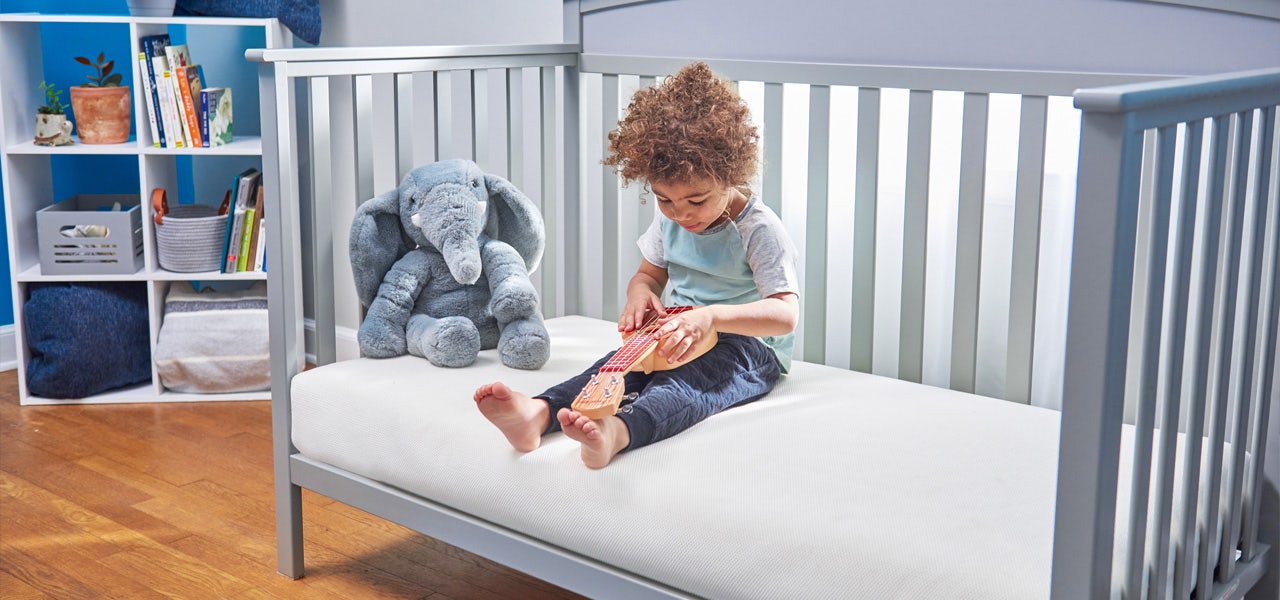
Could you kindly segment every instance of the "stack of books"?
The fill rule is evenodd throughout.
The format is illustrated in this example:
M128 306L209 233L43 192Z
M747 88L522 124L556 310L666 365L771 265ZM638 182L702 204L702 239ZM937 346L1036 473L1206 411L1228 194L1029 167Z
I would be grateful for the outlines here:
M232 189L227 191L221 211L229 215L223 253L225 258L222 271L228 273L255 271L265 272L265 244L261 243L266 226L264 219L263 194L260 170L250 167L235 177Z
M206 87L203 70L199 64L193 62L187 44L171 44L168 33L140 37L141 51L138 55L147 107L148 121L153 146L163 148L187 148L216 147L232 142L232 112L231 89L224 87Z

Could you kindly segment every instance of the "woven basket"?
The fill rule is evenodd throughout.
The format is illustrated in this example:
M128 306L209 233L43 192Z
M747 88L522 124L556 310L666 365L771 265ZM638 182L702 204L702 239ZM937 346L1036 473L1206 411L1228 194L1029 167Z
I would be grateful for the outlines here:
M164 269L176 272L189 272L220 271L223 264L223 245L226 235L227 214L219 215L215 207L199 204L175 205L156 227L159 264Z

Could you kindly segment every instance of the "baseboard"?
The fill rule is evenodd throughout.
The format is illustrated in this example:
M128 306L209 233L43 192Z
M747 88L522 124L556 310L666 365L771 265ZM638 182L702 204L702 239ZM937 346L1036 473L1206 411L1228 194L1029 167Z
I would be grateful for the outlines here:
M335 331L336 359L341 361L360 357L356 330L338 326ZM305 319L304 324L304 340L306 359L310 364L315 364L315 351L316 347L315 336L315 323L313 319Z
M12 370L18 368L18 362L16 342L16 334L15 325L8 325L0 326L0 371Z

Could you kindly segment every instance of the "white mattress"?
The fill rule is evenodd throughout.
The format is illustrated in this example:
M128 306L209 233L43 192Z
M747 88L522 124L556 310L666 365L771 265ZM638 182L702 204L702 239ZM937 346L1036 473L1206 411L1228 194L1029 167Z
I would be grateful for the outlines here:
M552 358L542 370L530 372L504 368L488 350L473 367L441 370L416 357L347 361L299 374L293 382L293 440L301 454L423 496L480 518L700 596L715 598L794 598L803 597L1028 599L1048 597L1059 418L1055 411L801 362L768 397L722 413L671 439L617 457L609 467L595 472L581 465L577 444L559 433L544 438L542 448L527 454L516 453L476 409L471 395L478 384L497 379L533 394L579 371L620 341L612 323L581 317L561 317L546 322L552 338Z

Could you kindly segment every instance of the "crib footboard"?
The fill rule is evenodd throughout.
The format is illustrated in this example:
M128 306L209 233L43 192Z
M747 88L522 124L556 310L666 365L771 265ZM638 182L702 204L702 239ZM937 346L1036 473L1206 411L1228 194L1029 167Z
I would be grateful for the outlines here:
M1268 548L1257 539L1269 411L1276 402L1277 332L1280 310L1277 244L1280 210L1277 202L1276 109L1280 101L1280 69L1077 91L1074 104L1083 111L1072 265L1054 552L1053 598L1104 598L1119 586L1129 598L1241 597L1260 577ZM1135 428L1132 449L1120 447L1126 401L1131 402ZM1121 451L1132 451L1132 481L1116 481ZM1128 508L1117 506L1117 486L1132 488ZM1128 531L1126 547L1113 548L1118 527ZM1125 556L1123 569L1113 573L1112 556ZM1175 481L1180 481L1181 498L1174 498Z

